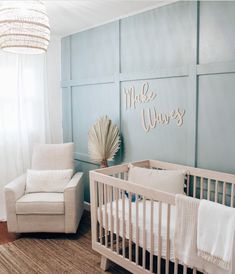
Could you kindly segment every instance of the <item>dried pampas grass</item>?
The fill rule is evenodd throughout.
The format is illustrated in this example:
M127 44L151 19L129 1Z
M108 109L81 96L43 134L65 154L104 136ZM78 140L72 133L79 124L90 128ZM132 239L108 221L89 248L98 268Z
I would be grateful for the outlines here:
M88 149L90 156L90 158L94 161L98 163L100 163L101 167L106 167L107 165L107 160L112 160L119 149L120 147L120 141L119 130L117 126L113 124L111 120L106 116L104 116L97 120L97 121L90 129L88 135Z

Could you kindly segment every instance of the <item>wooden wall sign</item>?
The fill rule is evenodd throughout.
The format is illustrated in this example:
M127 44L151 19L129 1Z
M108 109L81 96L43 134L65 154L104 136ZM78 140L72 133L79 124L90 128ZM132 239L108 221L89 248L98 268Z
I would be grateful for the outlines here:
M185 110L179 108L171 110L166 113L159 112L157 107L156 106L152 107L142 107L140 115L141 120L141 124L145 132L149 132L152 128L153 129L158 125L167 125L173 120L175 120L178 127L182 126L184 121ZM156 93L150 90L148 81L142 85L141 91L137 92L135 86L128 88L124 88L123 90L126 110L135 110L138 105L144 105L154 101L157 97Z

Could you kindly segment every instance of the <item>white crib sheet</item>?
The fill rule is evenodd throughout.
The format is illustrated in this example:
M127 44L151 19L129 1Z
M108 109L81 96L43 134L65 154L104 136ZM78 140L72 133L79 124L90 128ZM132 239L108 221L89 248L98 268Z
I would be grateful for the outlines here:
M162 218L161 229L162 243L161 254L164 259L166 257L167 243L167 204L162 203ZM146 250L150 251L151 247L151 237L150 233L151 219L151 203L148 199L146 202L146 223L145 227L146 231ZM154 248L153 246L154 255L158 255L158 209L159 203L154 201L154 210L153 214L154 218L153 222L154 240ZM175 206L171 206L170 231L170 260L174 261L174 251L173 247L174 239L175 215ZM138 205L139 211L138 209L139 215L138 214L139 221L138 225L139 229L139 246L143 247L143 201L139 201ZM137 228L136 219L136 203L132 201L131 205L131 209L132 237L132 241L135 242L136 240L136 226ZM105 228L107 221L107 225L109 232L111 229L111 222L110 218L111 208L111 204L107 202L107 220L105 220L105 206L102 206L102 213L103 227ZM126 222L125 231L125 235L126 239L129 239L129 200L125 197L125 224ZM119 234L122 238L123 234L123 224L122 220L123 212L122 200L119 198L118 202L119 230ZM113 226L113 232L116 233L117 222L116 221L116 204L115 200L112 204ZM100 212L98 207L98 221L100 221Z

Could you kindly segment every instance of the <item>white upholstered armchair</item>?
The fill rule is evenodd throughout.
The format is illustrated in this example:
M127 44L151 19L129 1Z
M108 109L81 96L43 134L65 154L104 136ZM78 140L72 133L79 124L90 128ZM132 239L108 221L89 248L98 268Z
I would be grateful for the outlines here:
M25 193L26 183L26 173L6 185L5 190L5 198L7 214L7 223L9 232L23 233L26 232L51 232L74 233L76 232L83 212L83 193L82 173L76 173L65 187L62 193L45 192L29 193ZM74 143L68 143L66 144L38 145L34 148L32 159L32 170L53 170L74 169L74 162L73 158L74 154Z

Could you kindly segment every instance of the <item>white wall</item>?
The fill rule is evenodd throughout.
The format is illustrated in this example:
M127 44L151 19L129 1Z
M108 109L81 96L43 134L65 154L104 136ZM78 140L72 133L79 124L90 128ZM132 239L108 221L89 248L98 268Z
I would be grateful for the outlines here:
M47 54L47 78L48 82L47 85L48 95L49 117L49 121L48 125L53 125L53 131L49 131L52 133L50 137L52 143L58 143L62 142L63 138L62 127L62 94L60 85L61 77L61 40L60 36L52 35Z
M62 128L62 94L60 86L61 64L61 41L59 36L52 35L51 39L46 56L46 60L44 69L47 80L45 83L45 91L47 95L45 99L47 102L49 108L49 112L45 111L47 113L46 117L47 121L46 126L47 128L46 133L47 137L47 141L53 143L60 143L63 141ZM3 189L5 184L19 173L20 175L23 171L12 170L13 177L9 178L10 176L2 177L3 182L0 185L0 220L5 220L6 218L5 208L4 195ZM7 168L3 166L4 170ZM14 169L14 167L11 168Z

